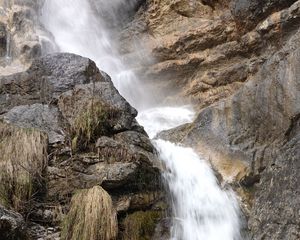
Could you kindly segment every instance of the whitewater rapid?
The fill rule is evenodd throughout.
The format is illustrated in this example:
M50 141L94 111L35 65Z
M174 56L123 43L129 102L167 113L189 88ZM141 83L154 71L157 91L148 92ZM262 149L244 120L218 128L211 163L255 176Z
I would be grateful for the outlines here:
M159 132L173 128L183 124L192 122L195 114L191 106L156 106L146 109L142 107L146 105L143 101L146 91L134 73L128 69L116 50L116 45L108 28L105 19L96 15L88 0L46 0L43 10L42 21L45 26L53 35L60 51L73 53L88 57L95 61L99 67L110 75L115 85L123 96L134 106L141 110L137 119L140 124L144 126L150 137L154 138ZM152 141L159 153L159 157L166 167L163 177L170 192L170 202L172 209L172 216L173 222L171 230L171 240L236 240L240 239L239 207L236 199L232 191L221 189L208 162L193 150L173 143L159 139ZM119 4L120 1L101 0L105 12L115 9L114 3Z

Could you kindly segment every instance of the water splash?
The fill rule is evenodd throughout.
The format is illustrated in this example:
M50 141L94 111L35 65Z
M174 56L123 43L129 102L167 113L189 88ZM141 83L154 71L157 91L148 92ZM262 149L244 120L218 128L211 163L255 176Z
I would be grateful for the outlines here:
M156 107L145 110L139 113L137 119L140 124L144 127L148 134L150 138L154 138L159 132L173 128L186 123L192 122L195 114L193 110L190 106L172 107L165 106L167 107Z

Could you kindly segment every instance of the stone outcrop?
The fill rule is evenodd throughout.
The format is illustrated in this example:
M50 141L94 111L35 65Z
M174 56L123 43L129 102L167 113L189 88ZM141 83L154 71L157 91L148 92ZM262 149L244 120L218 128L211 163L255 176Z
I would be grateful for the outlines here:
M71 197L79 190L91 189L96 186L102 186L104 190L113 200L114 211L118 212L120 220L129 212L154 209L161 213L164 208L155 206L164 197L160 189L160 179L158 166L154 148L145 132L135 119L137 112L118 92L114 87L108 75L100 71L91 60L72 54L63 53L47 55L34 61L27 71L3 77L0 77L0 117L7 126L13 125L30 132L32 128L47 134L49 140L47 166L45 171L41 173L47 188L33 198L29 199L30 205L23 212L32 223L40 223L30 225L28 232L33 239L40 237L46 239L57 238L59 233L64 214L68 213ZM49 225L53 230L48 231Z
M135 20L124 32L121 38L123 45L121 49L125 55L130 55L131 49L128 40L137 36L143 39L145 48L155 56L155 61L138 66L146 72L145 79L171 96L166 101L173 101L184 96L187 102L192 102L199 113L194 122L160 134L160 137L191 146L207 157L224 183L230 183L242 199L242 206L248 221L249 239L296 239L300 238L299 219L299 195L299 149L300 145L299 124L300 81L298 76L300 27L300 1L257 1L239 0L230 2L222 1L150 1L143 11L137 15ZM145 27L137 31L136 25Z
M156 91L161 91L174 100L185 98L187 102L191 102L199 108L208 106L235 93L243 84L249 80L249 76L255 74L264 61L280 47L285 38L292 34L296 25L299 21L296 3L289 11L289 7L294 1L240 1L187 1L183 0L173 1L162 0L158 1L149 1L144 8L140 10L131 24L126 27L121 37L121 50L130 60L136 45L136 39L141 39L140 44L142 44L145 52L150 52L153 57L153 61L144 61L145 58L133 62L140 64L135 66L147 84L157 86ZM244 22L251 23L249 26Z

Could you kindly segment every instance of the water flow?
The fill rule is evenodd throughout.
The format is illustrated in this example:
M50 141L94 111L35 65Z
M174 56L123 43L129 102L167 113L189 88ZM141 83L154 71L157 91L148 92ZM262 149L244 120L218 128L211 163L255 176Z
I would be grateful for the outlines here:
M97 16L95 13L98 8L90 6L93 1L85 0L46 0L43 7L41 20L47 29L54 35L56 43L61 51L73 53L90 58L95 61L98 67L110 75L116 87L125 98L134 106L138 108L142 108L142 101L135 101L145 95L134 72L127 68L116 50L117 49L112 38L111 32L107 28L103 18L101 18L106 16ZM115 4L119 5L120 1L99 0L96 6L102 6L102 11L97 11L104 15L112 9Z
M239 214L238 205L233 193L221 189L208 163L191 149L187 148L159 139L153 141L159 153L161 159L165 164L167 169L163 175L171 195L173 215L173 225L171 233L171 240L236 240L240 238L239 231ZM140 108L144 95L138 93L139 83L132 71L128 70L115 50L111 35L106 26L115 24L104 24L95 14L88 0L46 0L43 13L43 22L47 29L54 35L57 44L62 51L76 53L93 59L99 67L111 75L116 86L130 103ZM156 107L144 110L138 116L139 123L144 126L150 137L154 137L160 132L192 121L194 117L194 112L189 106L181 107ZM121 1L100 0L105 8Z
M228 190L222 190L219 185L216 178L207 161L199 156L193 149L180 146L170 142L159 139L153 141L159 153L160 158L166 166L166 170L163 174L166 184L170 192L173 216L173 225L171 231L171 240L236 240L240 239L239 208L236 198L232 191ZM169 129L192 121L194 114L192 110L188 107L168 108L156 108L147 110L141 113L138 118L139 122L144 125L147 132L153 137L163 130Z
M238 205L232 193L221 190L212 171L206 161L200 157L190 148L186 148L178 146L172 143L161 140L157 140L155 143L161 158L164 162L167 169L164 174L165 179L171 194L173 214L173 226L171 230L171 239L178 240L228 240L239 239L239 226Z
M6 49L5 60L7 64L10 64L12 60L11 47L11 35L9 30L7 30L6 37Z

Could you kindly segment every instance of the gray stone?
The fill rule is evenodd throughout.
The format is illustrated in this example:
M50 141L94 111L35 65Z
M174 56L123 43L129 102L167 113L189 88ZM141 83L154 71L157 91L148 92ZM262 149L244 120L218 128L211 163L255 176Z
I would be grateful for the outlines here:
M38 129L47 133L49 138L49 143L51 144L64 142L65 138L64 120L61 115L57 107L39 104L35 104L31 105L19 106L13 108L8 112L4 116L4 120L9 123L11 123L17 126L25 128L34 128Z
M25 222L23 218L20 214L6 209L2 206L0 204L0 239L7 240L25 240L27 239L26 234L26 226Z

